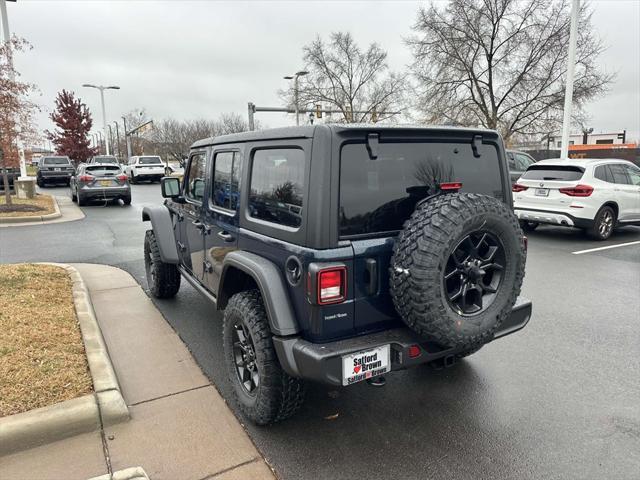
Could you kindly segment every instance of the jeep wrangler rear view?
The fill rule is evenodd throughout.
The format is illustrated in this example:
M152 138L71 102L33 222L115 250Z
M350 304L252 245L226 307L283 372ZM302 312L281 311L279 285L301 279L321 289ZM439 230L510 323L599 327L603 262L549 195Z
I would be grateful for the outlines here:
M385 373L426 363L449 365L481 348L484 344L524 328L531 315L531 302L518 297L525 272L526 242L513 211L510 184L502 140L495 131L467 129L319 125L234 134L198 141L192 146L182 183L175 176L162 179L163 206L144 207L142 218L152 224L145 237L144 256L150 292L159 299L176 296L182 277L223 312L223 345L226 368L241 410L256 424L268 424L290 417L302 404L306 380L344 387L365 380L381 384Z

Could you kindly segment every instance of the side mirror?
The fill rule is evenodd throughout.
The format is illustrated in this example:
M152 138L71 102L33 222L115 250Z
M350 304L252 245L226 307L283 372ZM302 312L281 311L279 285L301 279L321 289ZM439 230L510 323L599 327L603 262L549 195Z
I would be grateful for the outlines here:
M163 198L171 198L173 199L180 196L180 182L179 178L175 177L165 177L161 179L161 190Z

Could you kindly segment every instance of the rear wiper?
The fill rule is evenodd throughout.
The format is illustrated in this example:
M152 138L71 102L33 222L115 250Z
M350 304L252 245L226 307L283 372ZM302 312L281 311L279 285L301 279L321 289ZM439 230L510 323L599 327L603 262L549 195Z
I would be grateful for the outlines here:
M560 180L560 178L558 177L543 177L543 180Z

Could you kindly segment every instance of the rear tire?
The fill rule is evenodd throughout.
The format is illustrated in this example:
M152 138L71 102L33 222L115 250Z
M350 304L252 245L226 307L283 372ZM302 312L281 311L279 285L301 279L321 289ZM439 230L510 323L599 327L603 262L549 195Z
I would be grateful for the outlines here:
M85 206L87 202L85 198L85 197L81 196L83 195L78 194L77 197L77 202L78 206Z
M535 230L541 225L537 222L535 222L524 220L519 221L521 229L525 232L531 232Z
M131 203L131 196L128 196L123 198L123 201L125 205L130 205Z
M162 262L156 238L153 230L147 230L145 235L144 248L144 254L145 268L149 290L155 298L166 299L174 297L180 289L181 275L176 265Z
M607 240L611 236L616 225L616 215L614 209L608 206L603 206L597 213L594 219L593 225L586 230L587 235L591 238L601 241Z
M77 202L77 196L74 192L73 194L73 190L70 186L70 190L71 198L73 202Z
M261 295L257 289L236 293L229 301L224 312L223 327L223 343L225 363L235 396L241 411L254 423L260 425L272 424L290 417L296 413L304 401L304 382L288 375L280 365L274 348L269 323Z

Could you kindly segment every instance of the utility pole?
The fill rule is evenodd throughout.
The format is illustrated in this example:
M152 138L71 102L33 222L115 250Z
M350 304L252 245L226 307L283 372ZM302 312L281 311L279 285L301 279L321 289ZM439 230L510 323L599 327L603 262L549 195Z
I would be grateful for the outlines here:
M562 137L561 152L560 159L568 159L568 154L569 140L571 120L572 108L572 102L574 83L575 58L577 38L577 27L580 5L580 0L572 0L572 4L570 30L569 46L567 72L564 107Z
M119 160L121 156L120 144L119 131L118 121L114 121L115 126L116 130L116 136L117 154Z
M27 179L27 174L24 151L20 136L21 131L20 126L16 121L16 145L18 150L20 169L20 175L22 179ZM2 27L4 42L10 50L10 35L6 0L0 0L0 15L2 18ZM13 73L13 66L12 53L9 51L9 69L11 73L10 80L13 84L15 77Z
M126 117L122 116L123 121L124 125L124 129L125 139L127 151L127 162L128 164L128 160L132 155L132 151L131 147L130 136L128 130L127 131Z

